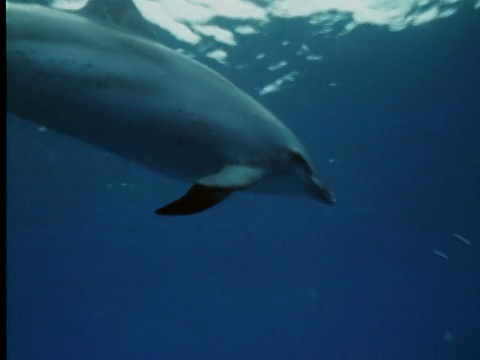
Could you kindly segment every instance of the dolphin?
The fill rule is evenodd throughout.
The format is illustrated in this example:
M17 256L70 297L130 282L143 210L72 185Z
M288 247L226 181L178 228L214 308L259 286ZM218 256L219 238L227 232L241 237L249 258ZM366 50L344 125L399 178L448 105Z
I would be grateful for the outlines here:
M6 23L7 41L7 111L63 134L80 140L173 178L191 183L189 190L184 195L154 211L159 215L182 215L198 213L219 203L235 191L248 190L271 193L307 195L327 204L333 204L336 198L317 178L309 155L295 135L268 110L217 72L198 62L117 24L103 20L98 16L86 16L80 12L65 11L39 5L7 3Z

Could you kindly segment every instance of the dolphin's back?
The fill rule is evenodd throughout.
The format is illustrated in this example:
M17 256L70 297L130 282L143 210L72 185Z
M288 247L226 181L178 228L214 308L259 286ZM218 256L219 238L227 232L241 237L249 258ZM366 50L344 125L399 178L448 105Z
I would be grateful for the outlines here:
M215 71L166 47L117 28L110 28L99 22L89 20L79 16L38 6L10 4L7 17L7 63L9 76L7 101L9 110L57 130L77 137L104 148L114 146L105 142L104 133L112 130L111 124L101 125L101 118L116 118L115 123L121 133L131 133L139 122L147 123L150 132L161 133L158 144L150 144L150 151L165 152L172 151L171 156L182 156L182 149L171 145L171 140L178 137L179 122L185 128L182 132L184 143L202 142L202 146L216 165L241 156L247 158L252 152L262 161L259 148L265 150L265 158L269 157L273 145L279 149L286 143L300 147L294 136L270 112ZM122 144L117 144L113 150L118 152ZM58 118L62 113L71 119ZM35 86L28 86L35 78ZM119 142L124 140L121 136L116 138ZM198 131L205 133L199 138Z

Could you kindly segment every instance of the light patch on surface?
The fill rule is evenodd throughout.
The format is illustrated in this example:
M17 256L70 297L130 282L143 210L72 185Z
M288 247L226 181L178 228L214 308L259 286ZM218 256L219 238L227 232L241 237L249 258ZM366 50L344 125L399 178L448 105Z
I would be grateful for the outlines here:
M184 3L190 4L198 8L203 8L209 15L209 21L215 16L225 17L227 18L243 20L247 19L263 21L267 21L267 14L266 9L253 3L253 2L246 0L177 0L173 1L169 0L156 0L160 3L170 6L171 4ZM146 0L136 0L137 4Z
M445 259L445 260L449 260L449 258L447 254L441 251L435 249L433 250L432 250L434 254Z
M350 32L358 26L356 23L352 22L351 22L347 24L344 29L343 32L340 33L340 35L342 35L346 34Z
M429 22L438 17L439 13L437 8L434 7L420 14L414 19L413 24L416 25L424 24Z
M232 46L236 45L236 42L233 33L229 31L217 26L207 25L199 25L194 27L195 30L203 35L213 37L216 41Z
M87 4L88 0L80 0L82 1L74 0L56 0L50 5L56 8L67 10L77 10L82 8Z
M327 14L323 13L319 14L317 14L312 16L309 20L309 23L312 25L316 25L321 24L330 20L331 18L331 16Z
M268 70L273 71L275 71L282 68L288 64L288 62L286 61L280 61L280 62L273 64L268 67Z
M305 44L302 44L300 48L296 53L297 56L302 55L306 53L310 52L310 51L309 47Z
M413 0L382 1L378 0L374 1L352 0L328 0L306 1L300 2L296 0L278 0L271 3L269 7L269 12L273 15L279 17L307 17L316 14L325 15L323 22L330 27L339 20L345 18L346 14L350 14L354 22L359 23L365 23L379 25L388 25L400 18L404 18L411 10L415 3ZM313 22L322 23L322 18L318 18ZM334 11L333 15L327 14Z
M258 33L258 31L252 27L250 26L239 26L234 29L236 33L243 35L247 35L251 34Z
M37 129L38 132L46 132L47 130L48 129L44 126L39 126Z
M267 9L271 17L282 17L286 18L299 17L311 17L310 24L322 26L323 33L328 33L333 31L336 24L342 21L344 29L339 33L343 35L358 24L368 24L386 26L393 31L399 31L412 25L416 25L435 20L439 18L451 15L459 5L460 0L427 0L423 1L407 0L372 0L368 1L360 0L312 0L308 1L288 0L278 0L270 2ZM449 5L453 7L447 11L440 11L441 6ZM420 7L424 7L430 5L426 11L421 11ZM480 6L480 0L478 0L474 7Z
M205 56L213 59L219 62L219 63L226 64L226 59L228 55L224 50L222 50L218 49L210 52L205 55Z
M256 55L256 59L259 60L263 59L263 57L264 59L266 55L264 53L260 53Z
M184 23L201 23L206 21L210 18L210 14L203 8L184 1L169 2L145 0L139 1L135 1L139 10L147 21L157 25L170 33L179 40L192 44L196 44L201 41L201 37L197 34L193 32L189 26Z
M289 45L289 41L284 40L284 41L281 42L281 45L284 46L285 46Z
M477 0L477 1L474 6L474 9L479 9L480 7L480 0Z
M283 86L285 82L293 82L299 74L296 70L278 79L271 83L266 85L260 89L258 93L262 96L271 93L279 91L282 86Z
M236 45L230 30L218 26L213 33L212 29L201 31L202 27L210 27L213 20L217 17L235 20L248 20L262 26L275 18L289 18L302 17L307 18L313 29L313 33L317 35L345 35L360 24L369 24L381 26L385 26L392 31L399 31L408 27L422 24L453 15L463 2L467 0L356 0L311 0L307 1L291 0L271 0L263 7L256 4L251 0L133 0L144 17L150 22L169 32L179 40L192 44L197 44L202 40L202 36L214 36L217 41L231 45ZM52 6L64 9L79 9L86 4L88 0L54 0ZM236 34L247 35L258 31L252 26L240 26L235 29ZM476 0L474 9L480 8L480 0ZM288 45L287 40L281 45Z
M230 31L219 27L213 33L212 29L206 30L201 27L212 27L206 24L216 17L224 17L230 19L237 19L242 20L247 19L257 21L261 23L267 21L267 13L265 9L248 1L240 0L177 0L173 1L167 0L134 0L139 10L146 19L169 32L178 39L195 45L201 41L201 37L195 33L192 29L199 31L204 35L215 36L216 40L231 45L236 45L232 42L233 36Z
M194 54L182 48L178 48L174 50L190 58L194 58L195 56Z
M319 61L323 59L323 56L321 55L317 55L309 54L311 55L306 56L306 60L311 61Z
M445 18L449 17L453 15L457 12L458 9L452 8L444 10L443 11L439 13L439 18Z
M328 35L337 33L339 34L343 34L347 33L356 26L356 23L351 21L349 13L322 13L314 15L310 18L309 23L319 30L314 31L314 34ZM340 27L340 21L342 24Z

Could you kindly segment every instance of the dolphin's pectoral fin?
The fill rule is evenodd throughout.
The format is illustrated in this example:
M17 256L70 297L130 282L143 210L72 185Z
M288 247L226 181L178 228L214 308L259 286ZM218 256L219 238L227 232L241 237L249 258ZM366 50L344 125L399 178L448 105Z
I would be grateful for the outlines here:
M200 212L213 206L220 202L230 195L233 190L227 189L209 187L197 184L194 184L184 196L163 207L159 208L154 212L158 215L186 215Z
M260 180L264 173L264 169L241 165L230 165L225 167L218 173L206 176L193 185L185 195L169 204L156 210L156 215L185 215L197 213L214 206L229 196L234 191L245 189Z

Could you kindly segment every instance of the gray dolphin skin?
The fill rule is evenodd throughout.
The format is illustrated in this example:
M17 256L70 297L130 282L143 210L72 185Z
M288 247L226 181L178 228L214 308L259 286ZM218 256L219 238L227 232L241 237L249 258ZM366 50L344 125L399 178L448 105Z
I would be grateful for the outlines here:
M271 193L307 195L327 204L335 203L335 197L317 178L306 150L288 128L260 104L216 72L194 60L110 22L76 12L59 10L38 5L7 3L6 23L7 39L7 111L55 131L80 140L151 169L166 176L192 183L186 194L155 211L158 215L181 215L197 213L215 205L235 191L248 190Z

